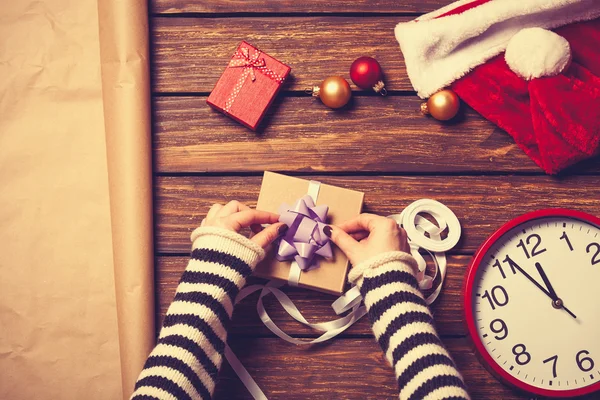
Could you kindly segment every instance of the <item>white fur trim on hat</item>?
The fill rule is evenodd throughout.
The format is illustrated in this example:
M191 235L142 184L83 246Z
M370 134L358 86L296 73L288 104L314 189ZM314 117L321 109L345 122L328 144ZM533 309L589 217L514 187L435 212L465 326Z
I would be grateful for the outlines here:
M420 97L426 98L465 75L477 66L505 51L508 42L515 34L524 28L537 27L551 29L571 23L600 17L600 0L492 0L458 14L436 18L460 6L467 5L473 1L461 0L441 9L425 15L414 21L398 24L394 31L404 56L408 75L414 88Z
M546 76L555 76L562 72L569 64L571 60L571 54L569 42L561 36L553 32L540 28L528 28L522 30L513 36L508 43L505 54L505 59L511 70L524 79L529 80Z

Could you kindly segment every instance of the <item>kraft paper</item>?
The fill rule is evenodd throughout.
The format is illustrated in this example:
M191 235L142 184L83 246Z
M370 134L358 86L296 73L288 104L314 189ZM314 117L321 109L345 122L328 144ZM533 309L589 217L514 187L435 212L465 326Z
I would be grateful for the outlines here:
M0 9L0 348L0 398L13 400L30 399L116 399L121 397L121 374L113 273L113 263L99 54L97 0L22 0L2 2Z
M151 120L150 99L148 20L147 2L143 0L99 0L98 5L100 24L100 48L106 133L115 277L121 358L123 397L129 397L147 356L154 345L154 308L152 174Z
M152 222L152 181L150 132L147 4L137 0L27 0L2 3L0 14L0 253L0 399L116 399L130 396L136 378L153 344L154 324Z

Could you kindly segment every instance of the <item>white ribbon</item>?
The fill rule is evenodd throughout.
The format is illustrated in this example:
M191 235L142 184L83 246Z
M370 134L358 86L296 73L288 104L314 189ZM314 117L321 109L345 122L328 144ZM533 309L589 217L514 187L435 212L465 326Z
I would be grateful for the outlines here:
M241 290L236 299L236 304L256 291L260 291L257 307L258 315L265 326L276 335L287 342L299 345L309 345L329 340L343 332L368 313L367 308L361 304L363 299L357 286L355 286L342 295L332 303L333 310L338 316L349 310L347 315L328 322L312 323L306 319L287 295L279 289L285 284L271 280L264 285L250 285ZM461 234L461 228L457 217L448 207L434 200L422 199L411 204L400 214L396 214L389 216L407 231L412 255L417 261L419 268L417 276L421 290L430 289L439 272L441 278L438 287L426 299L427 304L433 303L441 291L446 272L446 262L445 252L456 246ZM293 338L278 327L265 310L262 298L272 293L287 313L297 321L323 334L316 339L308 340ZM225 355L229 363L255 400L268 400L260 388L228 346L226 346ZM419 250L424 249L434 259L435 269L433 276L426 275L426 262ZM320 183L311 180L308 193L316 201L318 194ZM300 267L296 272L291 271L288 280L289 285L297 286L300 274ZM418 214L427 213L435 219L436 225ZM448 236L443 240L441 234L448 228Z
M427 304L432 304L440 294L446 274L447 260L444 252L453 248L458 242L461 236L461 227L458 218L446 205L431 199L422 199L414 202L404 209L402 213L389 216L407 231L412 256L417 260L419 270L417 274L417 279L422 290L428 290L432 288L433 284L439 273L440 277L440 282L436 289L425 299ZM419 249L425 250L432 258L435 266L433 276L427 276L426 271L427 264ZM420 213L426 213L432 216L437 223L436 225L420 215ZM448 228L448 234L444 240L440 235Z
M288 283L290 286L297 287L299 284L300 276L302 271L297 262L292 260L290 267L288 278ZM312 199L315 204L317 203L318 194L319 194L321 182L310 180L308 189L307 193Z
M285 284L273 280L264 285L251 285L244 288L240 291L236 299L236 304L256 291L261 291L257 304L257 312L262 322L269 330L282 339L290 343L298 345L311 345L329 340L346 330L367 313L366 306L361 306L362 298L357 287L351 289L331 304L337 315L352 310L345 316L331 321L319 323L309 323L287 295L278 288ZM266 312L263 302L263 298L270 293L274 295L286 312L297 321L315 330L323 332L318 338L311 340L303 340L292 337L279 328ZM227 344L225 354L228 361L238 376L255 400L264 400L268 399Z
M266 396L262 391L258 385L250 375L228 345L225 345L225 356L233 370L238 376L252 396L256 400L269 400Z

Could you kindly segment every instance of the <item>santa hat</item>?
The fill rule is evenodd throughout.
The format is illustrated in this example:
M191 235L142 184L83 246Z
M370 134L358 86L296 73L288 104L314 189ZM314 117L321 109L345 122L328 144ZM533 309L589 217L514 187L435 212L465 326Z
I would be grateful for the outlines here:
M446 87L450 87L471 107L509 133L523 150L547 173L553 174L581 160L600 154L600 18L600 0L461 0L407 23L396 25L395 34L403 53L408 74L412 84L420 97L426 98Z

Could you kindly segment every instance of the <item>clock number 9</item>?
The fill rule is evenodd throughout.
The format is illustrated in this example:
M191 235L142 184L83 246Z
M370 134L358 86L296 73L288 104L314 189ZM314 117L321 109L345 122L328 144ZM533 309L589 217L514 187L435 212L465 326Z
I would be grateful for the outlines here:
M492 309L495 310L497 304L500 307L504 306L508 303L509 299L508 295L505 289L502 286L498 285L491 288L491 294L486 290L481 298L486 298L489 302ZM502 292L502 296L503 298L499 300L497 294L498 291Z
M527 259L534 257L546 251L546 248L537 250L541 243L541 237L537 234L530 234L526 239L526 245L530 245L532 238L536 240L531 251L531 256L522 238L517 245L517 247L521 247L526 255Z
M594 361L589 357L585 357L581 358L580 359L581 355L588 355L590 351L585 350L579 351L576 356L576 361L578 366L583 372L587 372L591 371L594 367ZM584 362L586 363L587 367L583 366Z
M508 335L508 330L507 326L503 320L501 319L496 319L490 322L490 329L493 333L498 334L502 333L504 335L502 336L493 336L498 340L504 340ZM496 328L498 324L500 324L500 328Z
M523 344L517 344L512 348L512 352L515 356L515 362L520 365L524 365L528 364L531 360L531 356L526 350L526 346ZM523 357L526 360L522 360Z

